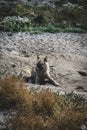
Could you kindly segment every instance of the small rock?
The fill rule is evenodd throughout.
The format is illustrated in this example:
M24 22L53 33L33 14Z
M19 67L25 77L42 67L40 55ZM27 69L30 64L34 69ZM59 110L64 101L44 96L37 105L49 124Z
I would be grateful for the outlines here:
M83 70L77 72L82 76L87 76L87 72Z
M16 67L15 63L9 63L12 65L10 66L14 68L15 67Z
M19 55L18 52L14 51L12 51L11 54L15 55Z
M11 52L13 50L11 48L7 48L6 47L7 51Z
M85 89L81 86L79 86L75 89Z
M17 66L14 64L11 65L12 69L13 68Z
M87 130L86 124L85 126L84 123L81 127L81 130Z

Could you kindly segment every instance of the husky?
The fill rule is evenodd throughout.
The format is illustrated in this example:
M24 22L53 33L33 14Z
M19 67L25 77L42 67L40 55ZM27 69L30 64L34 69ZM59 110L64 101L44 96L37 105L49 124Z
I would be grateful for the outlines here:
M35 70L33 70L31 76L32 74L31 78L32 76L32 81L36 84L43 84L47 83L47 82L52 84L56 86L59 86L59 82L58 84L51 76L50 73L50 69L47 56L43 58L40 58L40 56L37 56L37 60Z
M27 82L30 82L36 84L40 84L40 85L48 83L52 84L56 86L59 86L59 83L54 80L51 76L50 73L50 69L47 56L43 58L42 58L39 56L37 56L37 61L35 67L34 67L31 69L25 68L20 70L22 71L18 74L18 78L19 77L23 79Z

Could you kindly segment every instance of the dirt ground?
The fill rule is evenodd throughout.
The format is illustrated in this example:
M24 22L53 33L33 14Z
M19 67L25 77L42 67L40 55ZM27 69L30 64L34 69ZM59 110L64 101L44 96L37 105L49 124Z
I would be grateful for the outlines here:
M35 66L37 58L37 54L38 54L43 57L46 56L48 57L48 61L50 66L50 73L53 78L58 82L59 82L60 86L56 87L50 84L42 85L36 85L29 83L26 84L28 89L32 88L33 89L35 90L48 89L55 92L59 91L61 95L62 94L72 92L76 93L87 98L87 34L67 33L61 33L53 34L48 33L38 34L20 33L16 33L11 36L7 35L7 33L0 33L0 77L8 75L17 75L23 68L30 69Z

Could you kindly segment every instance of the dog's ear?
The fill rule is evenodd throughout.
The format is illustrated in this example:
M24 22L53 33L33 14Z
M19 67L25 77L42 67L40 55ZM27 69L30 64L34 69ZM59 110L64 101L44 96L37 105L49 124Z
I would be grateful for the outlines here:
M39 54L38 56L37 54L37 60L41 59L40 58Z
M44 58L44 62L47 62L48 59L47 56Z

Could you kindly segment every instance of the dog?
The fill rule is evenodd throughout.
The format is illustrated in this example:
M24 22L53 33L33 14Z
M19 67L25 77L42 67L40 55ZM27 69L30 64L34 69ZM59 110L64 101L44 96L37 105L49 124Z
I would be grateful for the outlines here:
M27 82L30 82L36 84L40 84L40 85L48 83L52 84L56 86L59 86L59 83L54 80L51 76L50 73L50 69L47 56L43 58L42 58L39 56L37 56L37 61L35 67L34 67L31 69L26 68L22 68L20 74L19 72L18 77L22 78L23 79Z
M50 69L48 61L47 56L43 58L40 58L40 56L37 56L37 61L35 69L32 71L32 75L31 78L32 76L32 81L36 84L43 84L47 83L47 82L52 84L56 86L59 86L59 82L58 84L51 76L50 73Z

